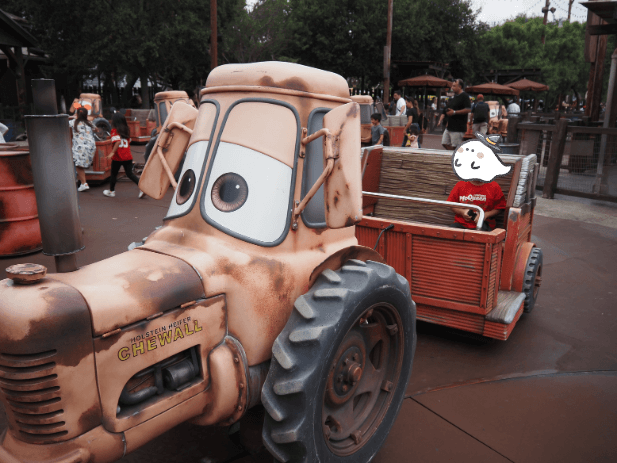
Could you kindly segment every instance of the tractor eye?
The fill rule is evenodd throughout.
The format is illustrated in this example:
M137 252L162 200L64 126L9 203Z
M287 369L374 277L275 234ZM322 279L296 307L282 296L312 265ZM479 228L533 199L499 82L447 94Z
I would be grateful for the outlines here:
M246 201L248 197L248 186L244 178L237 174L233 173L226 173L217 179L212 188L211 196L213 205L219 210L223 212L231 212L240 208Z

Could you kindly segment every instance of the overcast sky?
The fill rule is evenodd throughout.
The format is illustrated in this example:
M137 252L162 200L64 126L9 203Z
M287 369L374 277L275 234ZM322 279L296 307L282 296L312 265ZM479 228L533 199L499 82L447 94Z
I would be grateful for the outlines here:
M483 9L479 16L480 20L489 24L502 23L506 20L512 18L521 13L525 13L529 16L539 16L543 14L541 10L545 6L546 0L471 0L472 8L476 10ZM548 16L549 21L563 19L567 19L568 4L569 0L550 0L550 7L555 7L556 10L554 16L550 12ZM571 21L586 21L587 13L587 9L579 4L579 0L575 0L572 6L572 16ZM254 0L246 0L249 7L256 2Z

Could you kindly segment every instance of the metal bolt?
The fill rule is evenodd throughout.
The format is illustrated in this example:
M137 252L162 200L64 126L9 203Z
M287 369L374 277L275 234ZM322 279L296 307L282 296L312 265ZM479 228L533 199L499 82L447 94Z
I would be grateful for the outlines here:
M234 357L234 361L235 363L239 363L239 361L238 357Z
M392 382L388 381L384 381L381 386L381 389L387 392L390 392L392 388L393 384Z
M244 388L244 384L243 383L239 383L239 388L242 389Z
M240 405L237 407L238 411L242 411L243 407Z
M351 436L355 444L358 445L362 440L362 434L360 430L358 430L351 433Z
M390 336L393 336L397 334L398 332L398 325L396 324L392 324L394 325L388 325L387 328Z
M343 392L347 392L348 388L348 387L345 383L342 387Z

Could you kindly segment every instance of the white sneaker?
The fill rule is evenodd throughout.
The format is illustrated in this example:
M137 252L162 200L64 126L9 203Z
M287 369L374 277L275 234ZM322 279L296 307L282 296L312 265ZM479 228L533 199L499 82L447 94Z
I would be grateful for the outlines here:
M142 191L140 191L138 197L139 199L143 198L144 194L144 192Z
M85 191L89 189L89 185L86 183L84 183L80 185L78 189L79 192Z
M115 197L115 191L105 190L104 189L103 193L105 196L110 197Z

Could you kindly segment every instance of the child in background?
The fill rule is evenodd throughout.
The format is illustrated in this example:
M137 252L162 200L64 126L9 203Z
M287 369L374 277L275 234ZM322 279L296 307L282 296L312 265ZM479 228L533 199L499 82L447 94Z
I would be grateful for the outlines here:
M420 148L418 140L419 132L418 128L416 124L411 124L408 128L405 134L405 139L404 146L414 148Z
M96 149L96 143L94 137L94 126L87 120L88 113L85 108L81 107L76 110L76 119L69 122L69 125L72 126L72 150L73 160L76 167L77 174L80 184L77 191L81 192L89 189L86 179L85 171L92 163Z
M117 179L117 175L121 167L123 167L127 177L138 185L139 179L133 174L133 160L130 147L130 132L124 115L120 113L114 113L112 117L112 123L111 140L113 144L112 152L107 157L112 159L110 183L110 190L104 190L103 195L110 197L115 197L115 186ZM143 192L140 191L139 198L143 197Z

